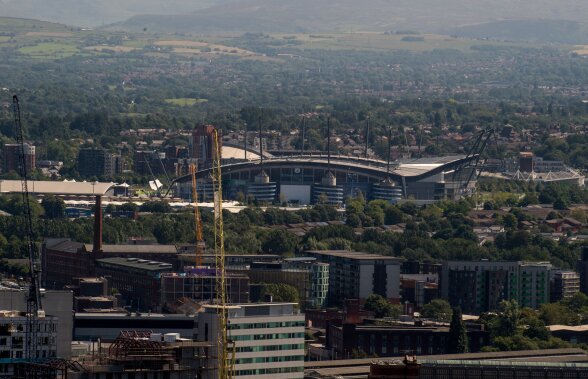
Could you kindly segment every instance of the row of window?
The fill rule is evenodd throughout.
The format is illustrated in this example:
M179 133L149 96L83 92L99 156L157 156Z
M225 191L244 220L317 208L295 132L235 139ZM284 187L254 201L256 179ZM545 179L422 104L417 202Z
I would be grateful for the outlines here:
M284 327L304 327L305 323L303 320L301 321L274 322L256 323L228 324L228 330L256 329L262 329Z
M241 341L260 340L281 339L300 338L304 338L304 333L300 332L301 333L287 333L265 334L248 335L238 336L232 336L231 338L235 341Z
M236 359L234 364L242 364L263 363L286 362L299 361L303 361L305 356L281 356L279 357L266 357L244 358Z
M279 374L286 373L303 372L304 368L303 365L299 367L292 367L276 368L260 369L242 370L238 370L234 372L236 376L258 375Z
M253 346L249 346L237 347L236 350L237 353L255 352L272 351L296 350L304 349L304 344L283 344L285 345Z

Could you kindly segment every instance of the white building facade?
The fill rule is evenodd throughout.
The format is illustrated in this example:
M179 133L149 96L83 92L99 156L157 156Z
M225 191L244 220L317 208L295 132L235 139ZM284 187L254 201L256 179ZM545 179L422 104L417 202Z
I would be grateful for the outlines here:
M302 379L304 375L304 328L305 322L304 315L297 311L294 303L261 303L232 305L225 308L228 316L227 320L228 340L234 342L235 355L234 376L243 379ZM203 341L218 342L218 306L205 306L205 311L199 314L198 325L198 340ZM209 353L209 357L204 375L205 379L217 378L217 345L214 343ZM228 350L231 357L232 343Z

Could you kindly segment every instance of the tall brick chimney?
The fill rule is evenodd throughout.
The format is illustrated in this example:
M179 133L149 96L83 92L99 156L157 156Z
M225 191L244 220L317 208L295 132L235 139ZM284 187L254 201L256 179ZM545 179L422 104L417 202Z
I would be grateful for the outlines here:
M102 252L102 224L103 220L101 196L97 195L95 198L95 212L94 225L93 248L93 252Z

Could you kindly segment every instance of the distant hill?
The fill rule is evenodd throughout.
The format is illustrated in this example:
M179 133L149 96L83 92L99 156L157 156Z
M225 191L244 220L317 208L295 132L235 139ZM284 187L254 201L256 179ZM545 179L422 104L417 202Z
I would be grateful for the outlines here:
M451 35L470 38L485 38L516 41L517 40L564 43L571 44L588 44L588 24L574 21L556 20L504 20L460 27L451 31Z
M135 30L146 28L152 31L165 32L207 33L220 31L257 32L304 32L370 30L391 30L408 29L426 32L449 32L461 27L494 22L507 19L536 20L560 20L578 22L582 22L588 17L588 1L579 0L402 0L243 0L230 5L224 4L196 11L191 14L165 15L138 15L109 27L114 29Z
M137 14L176 14L190 12L220 4L226 0L0 0L0 16L25 18L42 20L62 23L74 26L93 27L125 20Z

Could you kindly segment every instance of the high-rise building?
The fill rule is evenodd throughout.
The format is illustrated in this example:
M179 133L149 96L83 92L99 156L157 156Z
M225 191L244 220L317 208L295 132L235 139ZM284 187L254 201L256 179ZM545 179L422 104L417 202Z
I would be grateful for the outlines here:
M551 282L550 301L555 302L572 297L574 295L580 291L580 276L575 271L567 270L554 270L551 274Z
M83 177L99 177L101 176L112 177L122 172L122 159L120 155L110 153L104 149L96 148L87 148L79 150L77 164L78 173Z
M258 304L243 304L226 306L228 339L234 341L235 355L234 377L246 379L295 379L304 377L304 358L305 354L304 339L304 315L296 311L294 303L260 303ZM219 376L214 368L218 366L216 362L217 356L219 330L218 319L218 306L206 304L204 312L199 313L198 322L198 340L203 341L209 341L214 343L210 349L206 366L214 369L204 371L202 379L211 379Z
M202 124L195 127L192 133L190 143L191 153L191 157L198 159L198 166L203 168L211 166L216 154L215 151L214 136L215 126ZM219 144L223 141L219 140Z
M542 304L549 302L550 278L551 264L542 262L495 262L485 261L473 262L457 261L457 262L444 262L441 277L441 295L450 302L452 306L460 306L463 312L477 314L498 309L500 302L504 300L516 300L521 307L528 307L536 309Z
M19 172L19 144L5 144L3 154L3 169L5 173L12 171ZM36 168L36 149L34 145L24 143L24 153L26 168L29 173Z
M345 299L359 299L364 300L371 294L377 294L397 303L400 299L400 261L394 257L360 252L340 251L307 251L308 255L315 257L320 261L329 264L329 280L328 305L341 305Z

